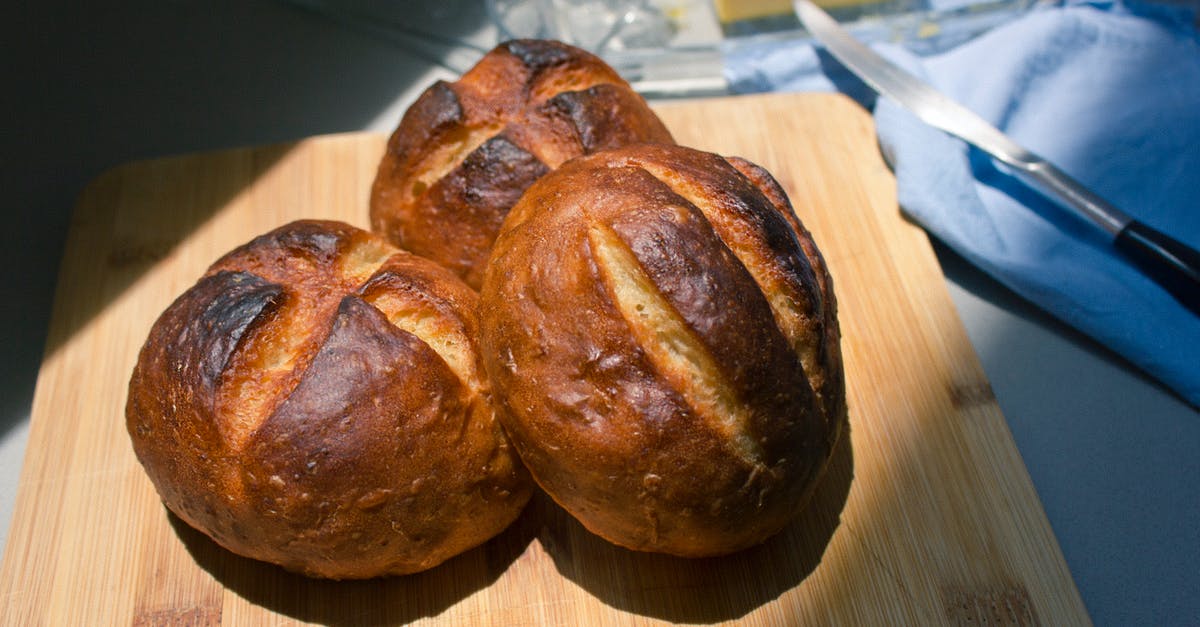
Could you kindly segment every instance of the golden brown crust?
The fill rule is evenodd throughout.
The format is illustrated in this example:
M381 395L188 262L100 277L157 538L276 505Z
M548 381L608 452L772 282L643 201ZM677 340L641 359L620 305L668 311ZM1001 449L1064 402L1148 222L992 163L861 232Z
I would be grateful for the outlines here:
M749 178L720 156L681 147L645 144L577 158L535 183L510 213L497 240L481 294L481 337L485 365L504 407L500 417L534 477L546 491L593 532L626 547L694 557L727 553L762 541L796 516L822 472L844 421L844 399L829 399L842 375L831 281L810 239L781 193L753 169Z
M164 312L151 331L130 381L126 418L134 449L167 507L232 551L322 578L360 578L422 571L490 538L512 522L530 495L529 482L495 416L476 347L476 295L443 267L396 249L371 234L341 223L302 221L283 226L227 254Z
M371 227L399 246L443 264L478 289L491 246L507 211L536 179L572 157L636 142L672 142L669 132L644 101L613 69L591 53L554 41L518 40L500 44L455 83L436 82L409 107L389 141L371 190Z

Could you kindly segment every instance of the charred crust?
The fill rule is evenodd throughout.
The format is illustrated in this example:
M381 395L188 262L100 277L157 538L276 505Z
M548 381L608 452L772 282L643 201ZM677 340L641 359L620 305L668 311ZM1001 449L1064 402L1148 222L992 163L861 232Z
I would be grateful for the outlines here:
M389 143L389 147L394 153L401 148L417 146L424 137L435 137L447 130L463 123L465 118L464 111L458 95L450 83L439 80L424 91L405 113Z
M279 246L293 255L308 258L315 261L330 262L338 255L343 244L347 238L345 233L331 232L312 223L301 223L295 228L284 229L277 231L276 240Z
M639 96L628 88L606 83L592 86L584 90L561 92L542 105L569 120L586 154L641 141L672 143L673 139L667 129Z
M502 43L499 47L504 49L517 58L535 74L549 68L565 64L585 53L581 51L575 52L563 44L549 40L521 39Z
M470 199L496 199L496 204L503 205L505 215L527 188L551 170L536 157L501 135L490 138L471 154L451 176L452 184L459 189Z
M497 136L488 140L468 156L461 166L448 176L446 188L455 190L467 201L482 202L489 208L499 209L498 215L490 215L497 230L507 212L527 188L550 169L533 155L518 146L503 136Z
M200 280L167 315L167 319L186 319L175 335L167 351L175 359L185 364L198 364L198 382L210 393L215 390L235 350L251 325L265 317L280 305L284 296L283 287L246 272L222 271Z
M735 156L729 156L724 159L735 169L755 185L774 205L787 215L789 222L795 222L798 226L798 220L794 214L793 208L782 186L774 176L764 168L744 158ZM781 210L787 208L786 213Z
M405 242L412 251L427 256L449 267L475 289L481 283L491 244L508 212L529 186L551 170L541 161L500 134L488 140L473 152L456 168L432 187L422 201L432 207L453 207L460 211L452 229L442 222L431 223L415 230L420 234Z
M321 265L332 263L340 253L347 242L354 237L355 229L346 224L333 221L309 220L300 220L285 225L258 237L230 252L213 264L212 269L233 267L239 264L241 259L253 258L274 259L299 257Z

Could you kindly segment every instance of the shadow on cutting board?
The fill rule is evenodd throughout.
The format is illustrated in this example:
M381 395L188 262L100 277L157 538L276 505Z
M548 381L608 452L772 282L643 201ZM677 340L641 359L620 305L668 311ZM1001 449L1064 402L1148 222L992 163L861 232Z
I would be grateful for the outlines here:
M517 521L494 539L428 571L411 575L361 581L334 581L313 579L285 571L277 566L233 554L167 511L171 527L194 561L220 585L253 604L299 620L330 625L407 623L439 614L500 579L527 550L535 537L560 573L609 606L623 611L675 622L720 622L739 618L796 587L815 570L839 525L853 475L853 457L848 426L832 457L828 471L801 516L768 542L726 557L690 559L624 550L592 534L539 490ZM207 595L209 607L164 608L157 602L138 602L140 616L147 619L205 617L220 623L223 602L218 588L209 595L191 593L202 606Z
M495 582L522 554L533 539L537 527L531 523L527 510L513 525L486 543L457 556L430 570L410 575L355 581L338 581L314 579L286 571L278 566L233 554L168 511L167 515L175 532L197 565L214 577L218 583L253 604L301 621L326 625L378 625L405 624L440 614L460 601ZM219 594L212 609L213 624L223 623ZM152 619L163 613L157 607L147 614ZM169 614L172 619L190 614ZM197 609L185 608L188 612L195 613Z
M543 493L536 494L530 507L545 524L537 538L553 560L558 571L606 604L623 611L679 623L712 623L738 619L801 584L817 567L839 524L853 477L853 454L848 423L835 449L828 468L812 499L798 518L765 543L728 556L692 559L632 551L613 545L591 533Z

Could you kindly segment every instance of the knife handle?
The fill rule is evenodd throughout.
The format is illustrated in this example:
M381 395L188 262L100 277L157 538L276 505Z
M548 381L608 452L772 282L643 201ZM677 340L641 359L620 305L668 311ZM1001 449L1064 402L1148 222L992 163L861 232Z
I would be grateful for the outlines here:
M1200 317L1200 252L1169 236L1138 221L1132 220L1117 234L1113 244L1128 257L1146 274L1167 290L1182 304Z
M1200 317L1200 252L1177 240L1125 214L1049 162L1028 152L1023 159L1015 163L1028 181L1038 190L1074 209L1112 236L1114 246L1135 264L1143 273L1169 292L1175 299L1196 315Z

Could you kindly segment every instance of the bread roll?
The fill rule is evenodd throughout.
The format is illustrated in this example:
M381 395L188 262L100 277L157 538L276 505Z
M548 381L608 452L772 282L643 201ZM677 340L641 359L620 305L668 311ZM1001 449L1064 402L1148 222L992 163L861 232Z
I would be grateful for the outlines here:
M134 449L168 509L233 552L317 577L363 578L425 570L492 537L515 519L531 494L531 484L496 419L477 349L477 295L449 272L428 261L396 249L374 235L338 222L300 221L267 233L221 258L159 317L142 349L129 386L126 420Z
M577 158L535 183L508 216L498 237L481 293L481 339L485 366L502 403L501 420L534 478L548 494L598 536L631 549L695 557L728 553L758 543L778 531L801 510L827 463L845 421L845 398L834 293L825 263L773 176L751 163L677 146L639 145Z
M436 82L407 111L389 141L372 188L370 211L372 229L401 247L438 262L452 270L473 287L478 288L493 240L506 213L533 181L574 156L640 141L671 142L671 135L641 97L608 65L590 53L555 41L519 40L500 44L455 83Z

